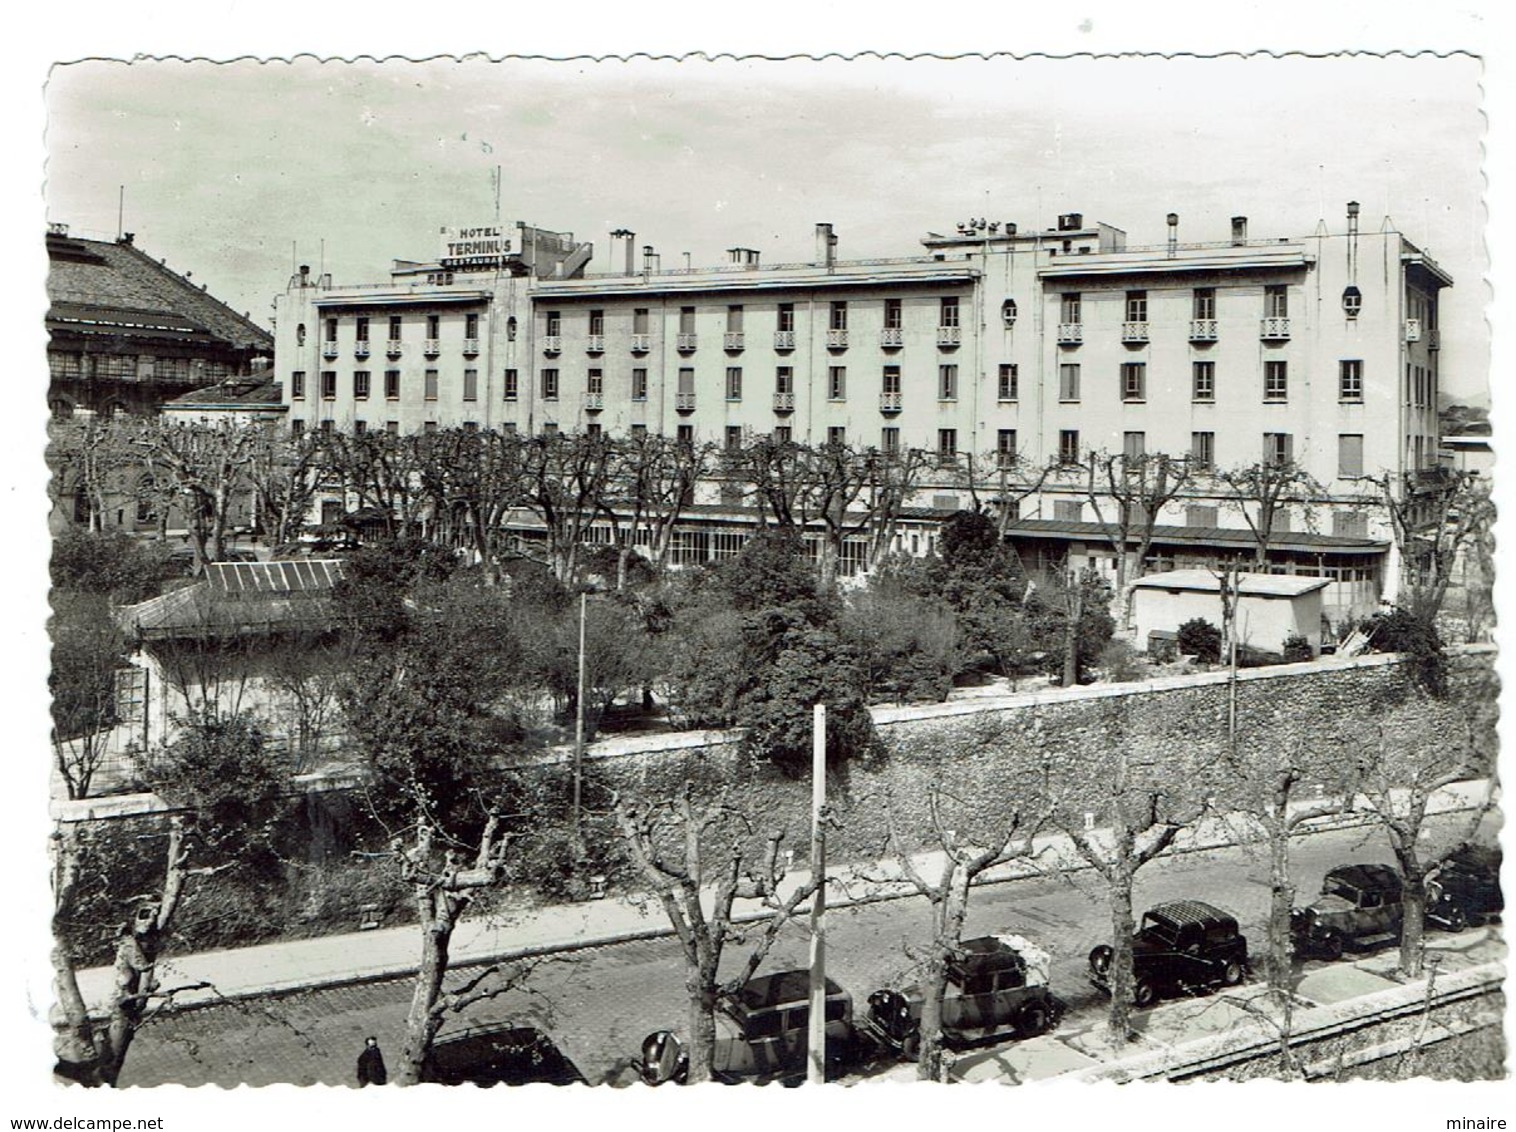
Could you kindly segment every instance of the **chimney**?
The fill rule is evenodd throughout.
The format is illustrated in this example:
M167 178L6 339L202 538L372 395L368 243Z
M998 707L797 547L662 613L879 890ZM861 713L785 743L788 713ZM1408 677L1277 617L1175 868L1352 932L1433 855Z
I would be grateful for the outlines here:
M308 285L308 281L310 273L310 265L300 265L299 272L302 287Z
M612 239L622 244L624 266L623 271L625 275L630 276L635 274L634 256L635 252L635 233L622 227L609 233Z
M658 272L660 266L661 258L652 245L644 245L643 250L643 274Z
M1177 213L1171 212L1167 215L1168 236L1167 249L1169 257L1174 257L1177 251L1179 218Z
M816 264L829 270L835 265L835 251L837 244L837 237L833 232L833 227L831 223L817 223L815 231L816 237Z
M1360 207L1359 202L1350 200L1347 204L1348 234L1354 236L1358 235Z
M753 249L737 247L727 249L730 264L750 269L758 268L760 252Z
M1243 216L1236 216L1231 219L1232 233L1231 242L1233 246L1244 246L1247 241L1247 218Z

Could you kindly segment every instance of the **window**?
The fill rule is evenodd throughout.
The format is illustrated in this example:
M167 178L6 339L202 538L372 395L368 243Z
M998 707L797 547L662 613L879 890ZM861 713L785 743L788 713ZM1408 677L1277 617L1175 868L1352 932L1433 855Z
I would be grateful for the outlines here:
M517 320L513 315L507 319L506 328L507 341L512 342L516 341L517 335Z
M1008 468L1016 465L1018 448L1017 437L1017 430L1001 428L997 432L997 462L999 467Z
M726 328L727 333L739 333L743 332L744 309L742 305L729 305L727 309Z
M1342 360L1339 364L1339 397L1340 401L1362 402L1363 398L1363 379L1362 368L1363 364L1361 360Z
M1146 381L1146 364L1139 362L1130 362L1121 364L1121 378L1122 398L1126 401L1140 401L1145 399Z
M679 319L679 334L695 334L695 320L696 308L692 306L685 306L680 308Z
M1079 435L1078 430L1066 429L1060 430L1058 456L1060 463L1067 464L1073 464L1078 463L1080 458Z
M899 298L885 300L884 309L884 329L897 330L903 328L902 302Z
M678 394L693 397L695 390L695 370L691 367L682 367L678 370L676 390Z
M399 316L390 316L388 319L388 340L392 342L401 340L402 335L402 318Z
M354 396L355 400L367 400L370 395L371 379L370 372L360 370L353 373Z
M831 301L829 315L829 330L847 330L847 324L848 307L846 301Z
M1368 538L1368 532L1367 513L1360 511L1339 511L1333 511L1332 520L1332 534L1338 537L1361 538Z
M1364 438L1362 434L1338 434L1338 476L1345 478L1363 476L1363 442Z
M1055 500L1054 505L1054 519L1063 522L1083 522L1083 503L1076 500Z
M1213 528L1219 525L1219 507L1214 505L1187 504L1185 515L1185 525L1189 527L1202 528Z
M633 424L630 428L630 435L635 440L644 440L647 435L647 426L644 424Z
M469 420L465 420L462 424L463 431L467 433L477 433L479 428L477 421ZM590 434L597 435L600 425L591 423L588 427Z
M1060 322L1067 324L1072 324L1076 325L1082 323L1082 306L1080 293L1064 293L1061 297L1061 305Z
M649 308L635 308L633 312L632 331L633 335L646 335L649 331Z
M1080 365L1076 363L1065 363L1059 365L1059 401L1078 401L1080 397Z
M305 324L297 324L296 333L296 342L297 346L304 346L306 342L307 333Z
M518 370L514 368L509 368L504 371L503 381L504 399L508 401L513 401L519 399L519 381Z
M1126 292L1125 307L1125 322L1146 322L1148 318L1147 305L1147 294L1145 290Z
M1272 318L1283 318L1288 317L1288 308L1287 287L1283 285L1267 285L1265 289L1265 317Z
M997 391L997 399L1001 401L1014 401L1018 399L1019 393L1019 374L1018 365L1013 363L1004 363L999 365Z
M1362 302L1362 293L1356 285L1350 285L1343 291L1342 304L1345 315L1348 319L1356 319L1360 313Z
M334 430L334 421L330 419L326 419L320 422L320 431L324 434L332 434Z
M334 400L337 392L337 375L335 371L321 371L321 395L323 400Z
M956 364L939 366L939 392L938 399L946 401L956 400L958 384L958 368Z
M883 367L882 380L882 393L899 397L901 391L901 370L899 365L887 365Z
M1215 398L1215 363L1211 361L1197 361L1192 364L1192 400L1198 402L1213 402Z
M438 400L439 372L436 368L425 370L424 379L424 399L430 401Z
M743 441L743 431L741 425L728 425L725 429L725 446L728 451L733 451L741 449Z
M557 311L547 311L545 314L545 334L548 336L559 336L561 333L561 312Z
M305 396L305 387L306 375L305 371L293 371L291 374L291 398L297 400L302 400Z
M940 304L939 327L959 328L959 299L955 296L941 298Z
M940 463L951 463L956 459L957 451L957 429L938 429L937 454Z
M305 430L305 422L300 419L293 419L290 423L290 432L292 437L298 437L304 434ZM76 521L85 522L87 518L87 506L85 518L79 518L76 511Z
M517 422L512 421L507 421L502 423L501 429L504 434L509 435L515 435L518 430Z
M385 396L387 400L399 400L400 394L401 374L399 370L392 369L385 372Z
M355 419L353 423L353 427L354 435L362 435L366 433L367 429L366 421Z
M1287 361L1266 361L1265 367L1264 401L1285 401L1288 396L1288 380Z
M440 325L440 316L436 315L428 315L426 325L426 338L434 340L439 337Z
M478 401L478 370L473 368L464 369L462 401L469 402Z
M731 401L740 401L742 397L742 367L726 367L726 400Z
M1216 316L1216 292L1214 288L1198 288L1193 291L1192 319L1197 320L1214 320Z
M1013 327L1016 320L1018 311L1016 301L1010 297L1002 301L1001 310L1002 323L1007 328Z
M325 340L328 342L335 342L337 338L338 319L334 318L327 318L325 321Z
M556 437L559 433L559 427L557 423L551 422L543 424L542 431L542 435L546 437Z
M592 395L599 396L603 395L604 385L603 370L599 368L591 368L587 370L586 381L586 392Z
M1191 432L1190 458L1193 466L1198 470L1209 470L1215 467L1215 433L1210 431Z
M775 392L781 394L793 394L793 367L787 366L781 366L776 368Z
M399 435L399 420L387 420L385 423L385 432L389 435Z
M830 446L843 446L846 442L846 429L842 426L830 426L827 430L827 444Z
M542 397L546 400L557 400L559 395L559 372L556 368L542 369L541 376Z
M829 366L828 371L828 399L835 401L844 400L846 395L846 366Z
M632 370L632 379L631 400L641 402L646 402L648 395L648 372L646 368L637 367Z
M1263 459L1266 464L1279 465L1290 462L1292 458L1292 438L1290 433L1263 433Z
M368 317L361 316L355 319L355 326L356 340L360 342L367 342L369 339L369 323L370 321Z
M600 309L593 309L588 312L588 334L593 336L604 335L604 311Z
M789 444L792 440L792 427L788 425L776 425L773 431L773 439L775 443L782 444Z
M478 336L479 317L477 313L469 313L465 315L465 327L464 338L470 340L477 340Z
M1133 461L1140 459L1145 455L1145 432L1139 431L1125 431L1123 435L1123 454L1126 460Z
M882 452L895 455L900 449L900 431L898 427L886 426L881 429L881 442L880 447Z
M794 332L794 303L779 303L777 309L776 330L780 332Z

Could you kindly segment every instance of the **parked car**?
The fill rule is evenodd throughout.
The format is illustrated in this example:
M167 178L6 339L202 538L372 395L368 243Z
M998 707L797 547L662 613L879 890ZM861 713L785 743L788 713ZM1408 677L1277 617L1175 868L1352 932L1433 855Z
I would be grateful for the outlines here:
M1003 933L964 941L948 965L948 981L942 1009L942 1033L945 1044L959 1047L975 1041L1008 1036L1031 1037L1047 1031L1055 1015L1055 1003L1047 985L1051 956L1020 936ZM913 1061L919 1054L921 1042L920 1024L925 992L919 983L898 990L882 989L870 994L867 1023L883 1042Z
M807 1070L810 979L809 970L798 969L754 977L735 996L719 1005L716 1016L717 1034L713 1062L713 1078L729 1083L803 1080ZM826 1054L829 1068L851 1063L858 1049L851 995L829 978L826 982ZM688 1070L688 1053L671 1031L657 1031L642 1041L640 1068L643 1079L650 1084L684 1080Z
M1202 901L1184 900L1159 905L1146 912L1133 939L1134 1002L1144 1008L1164 996L1194 993L1242 983L1248 968L1247 943L1234 916ZM1089 954L1090 979L1096 987L1110 994L1110 974L1114 951L1109 945L1100 945Z
M1503 910L1503 896L1499 881L1502 853L1500 848L1467 843L1448 854L1429 872L1427 882L1427 918L1452 931L1460 931L1471 923L1482 923L1501 914Z
M1297 954L1339 958L1345 948L1364 949L1399 939L1403 920L1402 883L1399 873L1392 866L1381 864L1352 864L1334 868L1325 875L1320 895L1307 907L1293 909L1291 916L1291 930Z
M581 1073L548 1036L535 1028L496 1023L472 1027L455 1032L446 1032L435 1040L423 1064L422 1081L449 1085L471 1084L486 1087L498 1084L514 1085L541 1083L558 1085L587 1083Z

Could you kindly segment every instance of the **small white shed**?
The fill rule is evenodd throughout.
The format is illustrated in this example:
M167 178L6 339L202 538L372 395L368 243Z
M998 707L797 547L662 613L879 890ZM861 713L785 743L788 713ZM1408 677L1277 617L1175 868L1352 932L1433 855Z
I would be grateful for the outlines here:
M1279 653L1287 637L1297 634L1309 641L1313 655L1319 654L1323 597L1329 579L1319 577L1246 573L1238 575L1237 630L1240 645ZM1133 614L1139 645L1145 649L1152 633L1173 634L1183 623L1199 617L1220 628L1222 624L1221 579L1209 570L1189 569L1148 575L1133 583Z

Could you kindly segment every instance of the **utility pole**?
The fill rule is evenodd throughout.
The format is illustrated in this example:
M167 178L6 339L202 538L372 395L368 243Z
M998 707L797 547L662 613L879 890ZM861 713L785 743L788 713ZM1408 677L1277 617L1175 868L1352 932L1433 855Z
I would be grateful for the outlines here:
M585 634L587 591L581 591L579 615L575 742L574 746L572 826L576 850L582 855L583 845L581 822L582 767L584 744L585 690L586 659L585 654Z
M812 898L810 968L810 998L808 1040L808 1084L822 1084L825 1080L826 1052L825 892L826 877L824 815L826 789L825 772L826 705L818 704L813 707L812 832L811 868L815 891Z

